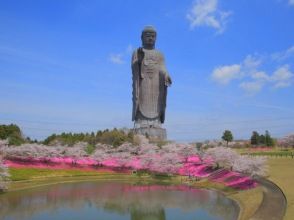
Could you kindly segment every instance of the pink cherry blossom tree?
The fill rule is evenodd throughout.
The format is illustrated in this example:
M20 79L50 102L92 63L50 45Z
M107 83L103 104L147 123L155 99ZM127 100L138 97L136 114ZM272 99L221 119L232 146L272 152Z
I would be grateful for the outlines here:
M237 152L229 148L223 147L215 147L207 150L204 154L204 159L209 162L218 167L227 168L245 174L253 176L265 176L267 172L267 169L266 158L262 157L252 157L238 154Z
M204 154L203 158L205 159L203 160L209 161L214 165L217 167L222 167L231 169L236 158L239 156L237 152L229 148L220 146L220 147L209 148Z
M290 147L294 148L294 134L290 134L284 137L278 141L279 145L283 147Z
M43 145L37 144L24 144L20 146L12 146L5 148L4 154L6 158L10 159L11 158L44 158L57 157L61 157L63 152L65 148L63 147L51 147Z
M175 174L177 173L179 168L182 166L183 162L182 158L178 155L172 152L168 153L162 153L160 156L159 160L155 160L153 166L155 168L153 168L155 172L170 174Z
M242 173L247 174L251 176L266 176L268 168L267 167L266 158L264 157L257 157L259 156L254 157L245 155L239 155L233 162L233 170Z
M2 192L8 188L9 180L10 175L9 175L7 166L4 165L1 155L0 158L0 192Z

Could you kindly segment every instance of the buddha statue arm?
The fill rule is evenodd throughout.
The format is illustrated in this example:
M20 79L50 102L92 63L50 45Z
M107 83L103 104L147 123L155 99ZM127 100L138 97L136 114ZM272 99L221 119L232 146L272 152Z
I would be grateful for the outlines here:
M135 121L138 109L139 101L139 77L140 79L139 74L139 69L137 55L137 50L136 50L133 52L131 65L132 69L132 79L133 83L132 85L133 89L132 93L133 109L132 116L132 120Z
M169 75L165 65L164 57L161 53L160 55L160 71L164 76L165 80L165 84L166 86L170 86L172 83L172 81L170 75Z

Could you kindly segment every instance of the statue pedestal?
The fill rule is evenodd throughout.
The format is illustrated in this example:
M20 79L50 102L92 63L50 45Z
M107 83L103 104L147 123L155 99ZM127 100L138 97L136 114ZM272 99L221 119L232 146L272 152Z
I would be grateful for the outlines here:
M166 129L162 128L150 127L151 128L145 127L139 127L141 128L137 128L133 129L135 134L145 135L146 136L150 139L153 140L166 140L167 136L166 133Z

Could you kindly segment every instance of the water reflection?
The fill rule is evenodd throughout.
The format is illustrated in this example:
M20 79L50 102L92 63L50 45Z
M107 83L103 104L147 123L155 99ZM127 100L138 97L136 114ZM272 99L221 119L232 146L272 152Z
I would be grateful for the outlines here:
M213 191L194 189L184 186L166 186L154 185L150 186L134 185L116 182L84 182L82 183L73 183L59 184L27 190L7 193L0 196L1 211L0 218L5 220L16 219L54 219L64 219L66 212L67 215L75 213L73 216L84 214L84 219L112 219L145 220L161 220L180 219L184 220L189 219L207 219L211 220L220 219L230 220L237 219L239 209L233 201L226 198L220 194Z

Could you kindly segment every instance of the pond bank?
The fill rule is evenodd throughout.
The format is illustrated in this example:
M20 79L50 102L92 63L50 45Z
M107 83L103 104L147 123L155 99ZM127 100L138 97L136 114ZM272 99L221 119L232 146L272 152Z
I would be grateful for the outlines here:
M216 190L237 202L240 207L240 213L239 220L244 220L253 215L261 203L263 196L261 187L257 187L253 189L239 191L226 186L220 183L211 182L207 179L199 180L195 180L187 177L158 175L138 174L133 175L129 173L118 173L106 171L104 172L75 170L57 170L47 169L25 168L10 168L10 170L12 181L10 185L9 191L25 190L30 188L55 184L74 182L97 181L122 181L137 184L137 183L149 185L150 184L171 184L176 185L183 184L198 188L203 188L211 190Z
M229 198L237 202L240 208L239 220L256 219L270 219L268 213L272 213L273 208L278 202L282 208L278 208L271 216L275 216L275 220L281 219L285 212L286 206L284 203L282 191L273 186L275 184L269 184L267 180L259 180L259 186L249 190L237 190L220 183L213 182L208 179L197 179L180 176L156 175L152 175L145 173L140 173L134 174L123 172L116 172L104 170L100 172L94 171L76 170L72 169L68 170L39 169L35 168L9 168L10 170L12 180L8 191L15 191L55 184L74 182L99 181L117 181L130 183L147 185L154 184L177 185L186 185L197 188L203 188L211 190L215 190L220 192Z

